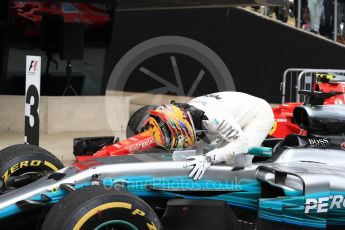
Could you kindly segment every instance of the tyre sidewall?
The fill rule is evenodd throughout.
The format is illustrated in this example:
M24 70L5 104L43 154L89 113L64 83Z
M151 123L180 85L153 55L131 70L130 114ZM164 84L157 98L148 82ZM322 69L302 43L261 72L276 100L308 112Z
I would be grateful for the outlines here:
M133 199L131 196L119 194L108 194L100 198L96 198L88 202L78 209L71 215L71 219L67 223L64 229L74 229L80 220L84 219L86 221L80 227L80 229L94 229L104 223L108 221L114 220L118 220L130 223L136 227L141 230L150 230L159 229L157 225L158 218L152 209L148 208L148 206L142 201L138 199ZM97 213L90 215L90 210L97 210ZM105 209L107 205L109 209Z
M35 171L33 172L46 171L56 171L61 168L61 163L51 157L32 151L27 151L23 154L16 156L0 166L0 175L2 180L6 182L9 177L12 176L20 175L26 172L30 172Z

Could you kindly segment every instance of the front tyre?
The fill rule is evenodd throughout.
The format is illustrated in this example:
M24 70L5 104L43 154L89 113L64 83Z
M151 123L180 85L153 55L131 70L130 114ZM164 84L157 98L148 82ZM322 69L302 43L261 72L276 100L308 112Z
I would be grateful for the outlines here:
M104 230L108 229L127 230L159 230L163 228L156 214L148 204L138 197L123 191L113 190L114 189L108 190L101 186L90 186L70 193L50 210L42 226L42 230L70 230L89 229Z
M0 174L1 178L0 181L2 192L8 189L15 189L23 186L34 181L48 173L56 171L64 167L62 163L51 153L44 149L37 146L24 144L16 144L8 147L0 151Z

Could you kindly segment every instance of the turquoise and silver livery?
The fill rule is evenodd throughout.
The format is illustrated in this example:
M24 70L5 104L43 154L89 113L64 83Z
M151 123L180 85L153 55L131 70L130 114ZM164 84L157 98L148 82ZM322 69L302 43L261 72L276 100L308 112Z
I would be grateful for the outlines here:
M244 167L222 164L212 165L206 172L202 179L195 181L187 176L191 169L184 167L186 159L192 151L188 151L174 155L166 153L149 153L115 157L101 158L80 162L44 177L30 184L10 192L5 193L0 196L0 221L5 220L30 209L54 205L67 197L66 194L92 186L102 186L108 190L124 190L141 198L161 210L165 210L163 217L169 212L169 205L181 205L181 200L186 201L175 215L183 216L185 211L189 211L189 205L205 210L200 204L206 205L210 208L221 207L221 213L231 213L231 218L240 220L247 225L251 222L257 224L256 229L270 229L273 225L277 228L287 225L302 229L311 228L321 229L330 228L345 229L345 140L344 135L335 135L339 126L337 122L345 123L345 115L339 111L345 111L334 109L330 119L322 118L314 119L309 107L306 111L300 109L300 117L295 121L305 128L311 127L315 132L315 136L305 136L293 135L288 137L272 151L268 148L252 148L249 153L255 155L253 163ZM321 136L319 132L325 124L329 125L327 136ZM196 222L203 216L194 216ZM338 112L339 120L334 120ZM228 215L224 220L228 220Z

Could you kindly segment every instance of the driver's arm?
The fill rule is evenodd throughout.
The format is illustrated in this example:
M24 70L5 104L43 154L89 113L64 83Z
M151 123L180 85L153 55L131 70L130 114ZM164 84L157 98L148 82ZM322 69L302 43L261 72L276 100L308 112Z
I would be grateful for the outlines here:
M226 144L207 153L206 155L211 157L214 163L226 162L230 164L234 162L236 154L247 153L249 146L249 142L247 137L239 125L231 115L223 116L225 115L216 115L208 114L207 119L203 121L204 128L210 132L217 134L218 138L220 138L224 140Z

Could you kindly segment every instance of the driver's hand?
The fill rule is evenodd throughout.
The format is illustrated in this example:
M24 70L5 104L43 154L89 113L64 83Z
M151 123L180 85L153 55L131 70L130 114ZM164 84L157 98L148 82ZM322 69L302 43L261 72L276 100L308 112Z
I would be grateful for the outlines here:
M207 169L211 166L212 162L212 158L209 156L195 156L186 158L188 160L192 160L183 166L185 168L189 167L193 167L192 171L189 173L189 177L193 177L194 180L198 180L202 178Z

